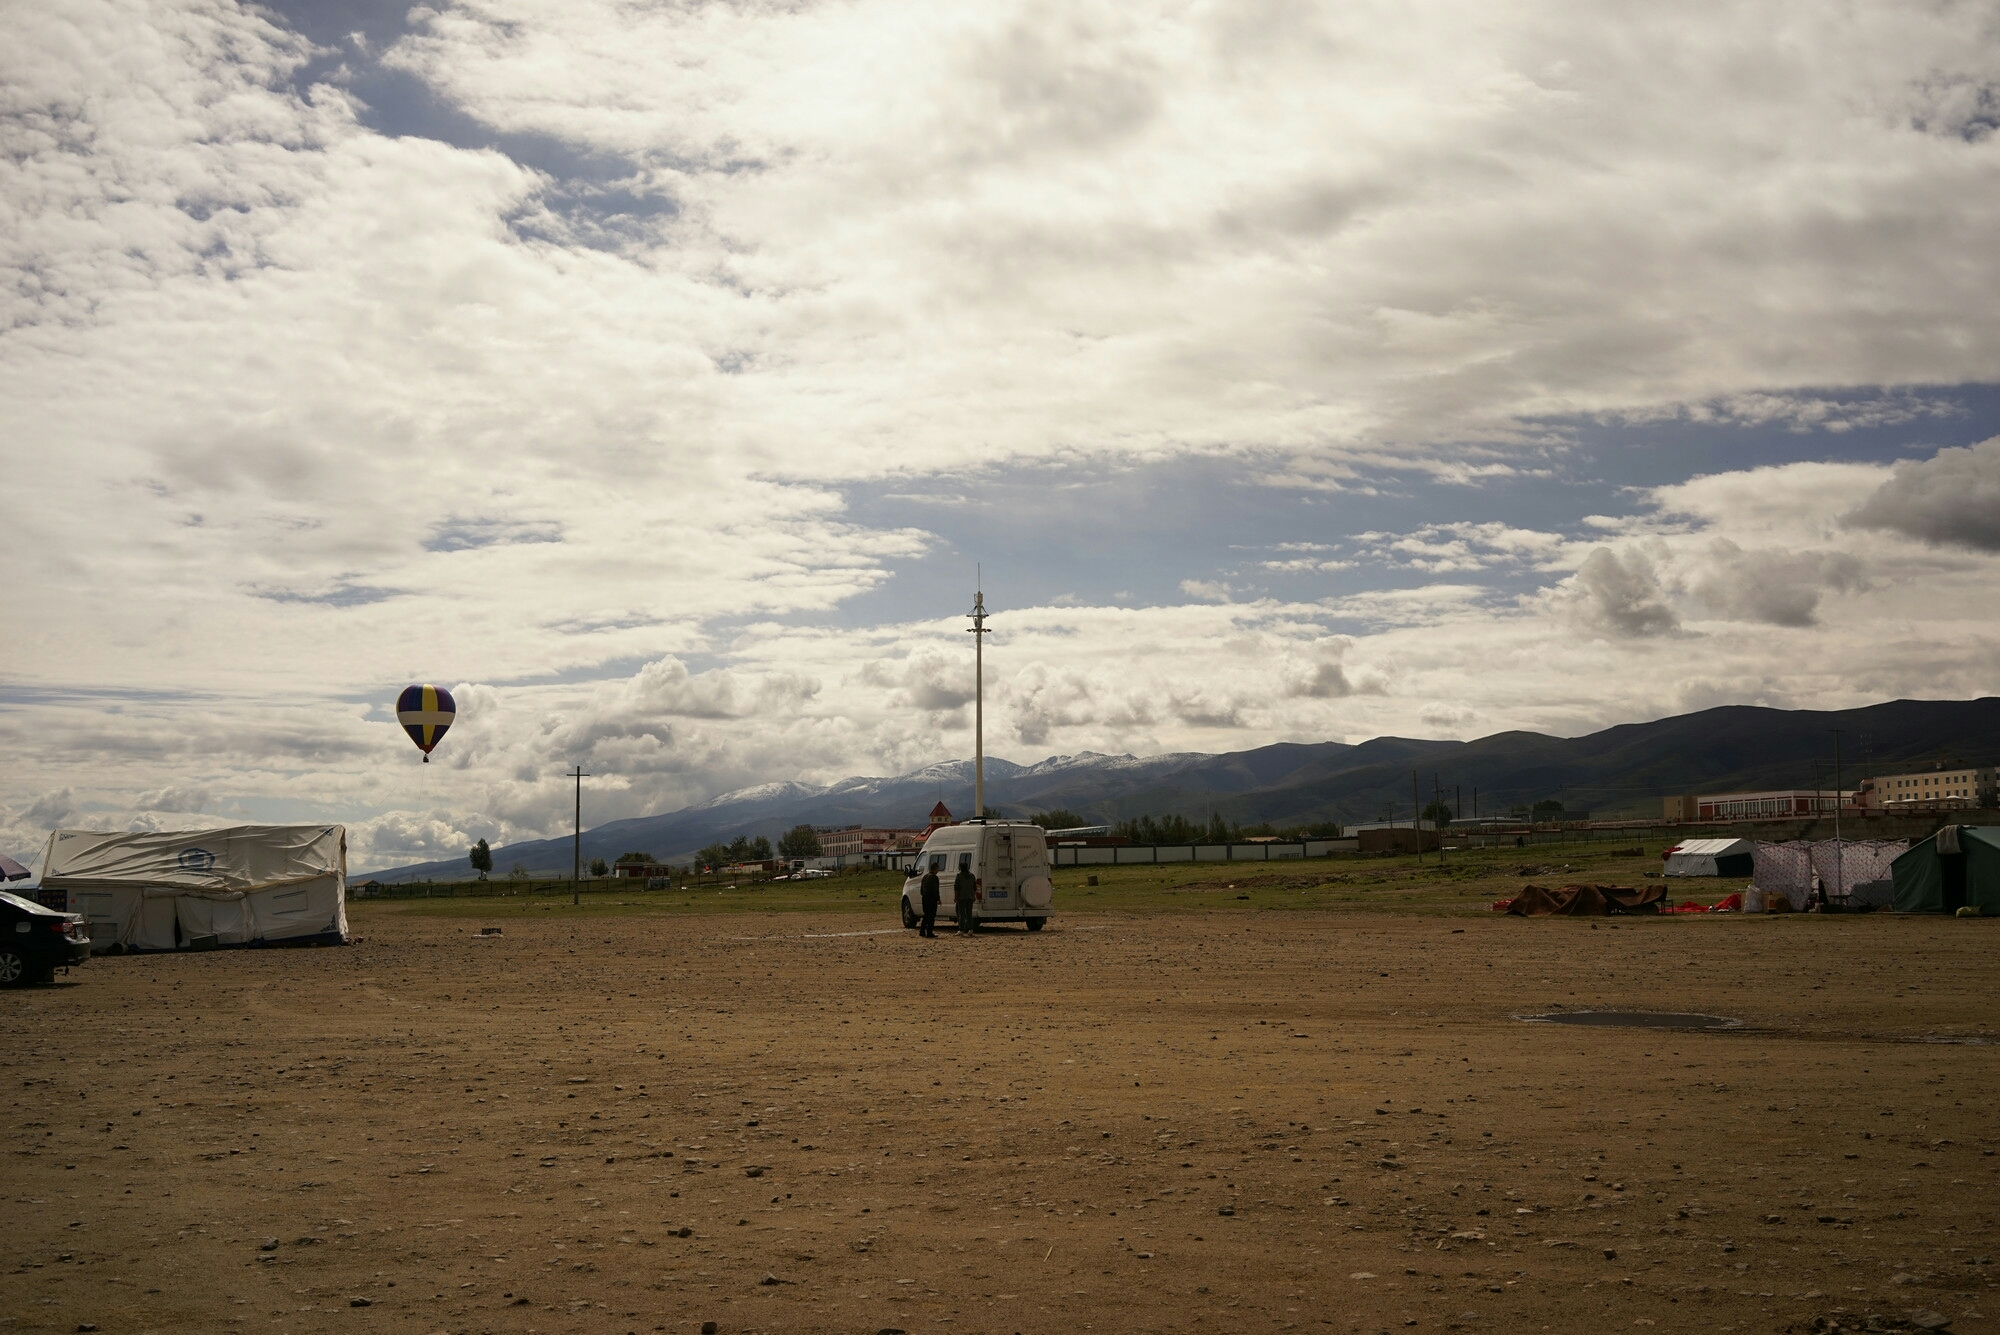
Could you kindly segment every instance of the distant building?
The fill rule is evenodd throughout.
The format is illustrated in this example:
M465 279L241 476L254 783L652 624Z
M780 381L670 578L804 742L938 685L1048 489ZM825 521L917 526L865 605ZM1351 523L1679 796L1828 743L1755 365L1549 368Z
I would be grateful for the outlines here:
M1922 808L1949 809L1991 808L2000 805L2000 769L1957 766L1948 769L1941 766L1933 770L1890 775L1864 781L1863 788L1870 793L1869 805L1887 811Z
M1355 828L1354 835L1359 853L1418 853L1438 850L1442 835L1433 828L1413 828L1409 822L1398 824L1378 822Z
M916 849L921 844L923 831L913 829L857 826L836 828L815 828L819 840L822 857L833 858L867 855Z
M1839 793L1829 790L1776 790L1670 797L1664 799L1664 819L1676 822L1730 820L1780 819L1800 816L1831 815L1837 809L1854 810L1854 791Z
M613 865L612 873L615 878L628 879L652 879L669 877L673 870L670 865L651 862L631 862L621 861Z

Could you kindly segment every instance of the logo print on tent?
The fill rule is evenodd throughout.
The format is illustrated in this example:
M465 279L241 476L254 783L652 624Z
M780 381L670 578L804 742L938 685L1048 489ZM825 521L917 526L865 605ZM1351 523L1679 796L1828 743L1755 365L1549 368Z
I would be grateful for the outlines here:
M407 686L400 695L397 704L398 720L411 739L424 754L424 763L428 763L429 754L442 739L455 718L455 701L446 689L429 684Z
M216 860L215 855L199 847L190 847L181 851L177 858L180 868L193 871L206 871L211 870Z

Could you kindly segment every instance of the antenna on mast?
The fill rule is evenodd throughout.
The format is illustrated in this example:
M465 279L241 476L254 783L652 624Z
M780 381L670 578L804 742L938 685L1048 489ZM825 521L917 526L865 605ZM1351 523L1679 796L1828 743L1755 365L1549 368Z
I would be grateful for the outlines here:
M984 625L987 614L983 601L983 590L976 587L974 607L969 615L974 624L967 632L975 635L975 805L974 819L984 820L985 806L983 796L983 637L992 632ZM976 584L983 581L983 569L976 564Z

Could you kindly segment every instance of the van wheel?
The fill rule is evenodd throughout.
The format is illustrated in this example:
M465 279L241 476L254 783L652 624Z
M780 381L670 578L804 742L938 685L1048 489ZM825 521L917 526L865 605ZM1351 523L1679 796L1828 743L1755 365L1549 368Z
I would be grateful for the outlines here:
M906 896L900 900L902 925L906 929L913 929L919 926L919 919Z
M29 973L25 959L17 950L10 948L0 949L0 986L23 986L29 981Z
M1046 918L1036 917L1030 917L1025 920L1027 931L1034 932L1042 930L1046 922Z

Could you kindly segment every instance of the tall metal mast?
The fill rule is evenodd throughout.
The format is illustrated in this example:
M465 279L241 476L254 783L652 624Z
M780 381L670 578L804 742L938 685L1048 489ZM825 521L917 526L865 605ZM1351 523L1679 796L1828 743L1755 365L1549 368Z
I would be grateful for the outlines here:
M983 590L976 589L974 607L969 615L975 624L967 631L975 636L975 819L984 819L985 807L983 795L983 637L991 632L984 625L987 614L983 604Z
M1840 750L1842 729L1832 729L1834 740L1834 767L1835 789L1834 793L1835 833L1835 879L1834 894L1838 896L1844 893L1843 841L1840 818L1843 801Z
M575 812L575 822L573 828L573 874L572 878L573 898L573 905L580 904L580 835L581 777L590 777L578 764L573 774L565 777L573 777L576 785Z

